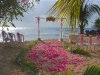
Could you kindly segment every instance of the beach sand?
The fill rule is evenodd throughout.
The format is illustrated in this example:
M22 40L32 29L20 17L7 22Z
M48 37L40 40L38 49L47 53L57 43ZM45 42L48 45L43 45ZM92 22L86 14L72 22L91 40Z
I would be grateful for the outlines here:
M22 50L21 49L20 47L17 47L17 43L15 47L11 47L10 45L8 46L2 43L0 43L0 75L32 75L27 72L23 71L23 70L20 66L16 64L15 57L16 53L17 53ZM83 60L84 58L84 64L81 65L75 68L74 71L76 75L82 75L85 71L87 67L87 66L92 65L96 65L100 66L100 49L96 50L92 51L94 50L91 51L91 49L94 49L92 48L88 50L92 55L92 58L86 57L82 57ZM64 39L64 41L65 41L69 44L75 48L76 47L75 43L69 43L68 40L69 39ZM32 43L34 42L32 41L29 41L25 42L26 44L25 48L26 47L28 47L26 46ZM58 39L49 39L51 40L47 39L50 41L50 40L53 41L57 40L58 42ZM46 40L41 41L44 42L48 40Z

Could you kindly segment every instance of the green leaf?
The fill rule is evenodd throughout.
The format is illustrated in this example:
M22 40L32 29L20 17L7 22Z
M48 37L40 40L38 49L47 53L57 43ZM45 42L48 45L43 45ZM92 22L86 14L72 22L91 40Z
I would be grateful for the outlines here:
M20 16L23 17L25 16L23 15L24 13L25 12L29 10L30 9L32 9L33 4L32 6L33 2L34 1L29 2L31 1L25 3L25 4L21 2L20 2L17 0L0 0L0 12L3 17L2 21L6 21L5 20L10 23L11 22L15 19L17 19L18 20ZM12 25L14 27L15 27L13 23ZM3 24L2 26L4 26Z
M12 26L16 28L17 27L13 24L15 23L9 22L13 25Z
M83 75L100 75L100 66L92 65L93 66L88 66L86 70Z

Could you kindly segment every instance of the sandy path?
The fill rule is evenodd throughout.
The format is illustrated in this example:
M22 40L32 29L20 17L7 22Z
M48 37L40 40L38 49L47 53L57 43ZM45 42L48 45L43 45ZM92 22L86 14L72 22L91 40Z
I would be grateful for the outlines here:
M16 52L17 54L20 50L20 48L16 47L12 48L14 47L10 47L4 46L1 42L0 44L0 75L31 75L28 73L24 72L20 66L16 64L15 60L14 56L15 58ZM82 75L86 69L87 66L95 64L93 65L99 65L100 67L100 49L99 49L97 50L96 50L92 52L89 52L92 54L92 58L83 57L82 59L84 59L84 64L78 67L76 67L74 71L76 75ZM26 45L30 44L31 43L32 43L32 41L30 42L26 42ZM67 40L66 40L67 42L69 41ZM75 44L72 45L75 46Z

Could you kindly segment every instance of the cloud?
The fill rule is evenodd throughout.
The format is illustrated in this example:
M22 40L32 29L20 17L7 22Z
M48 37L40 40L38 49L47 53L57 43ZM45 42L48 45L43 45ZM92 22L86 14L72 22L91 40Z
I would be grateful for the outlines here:
M37 27L37 24L36 23L37 20L36 19L35 17L41 16L40 17L45 17L46 16L46 13L54 4L57 0L40 0L40 4L37 3L36 2L34 7L33 10L29 10L28 13L24 13L24 17L22 18L22 21L19 20L14 20L14 22L17 27L33 27L34 26L34 27ZM42 27L53 27L54 25L52 24L52 22L46 22L46 20L45 19L41 19L40 24ZM90 0L90 2L92 2L93 4L96 4L99 5L100 2L100 0ZM89 27L90 27L90 24ZM93 2L92 1L93 1Z
M45 17L46 13L52 6L52 4L53 6L56 1L57 0L55 0L40 0L40 4L37 3L36 2L34 7L33 10L29 10L28 13L24 13L24 17L21 18L22 20L23 21L19 20L15 20L13 21L16 26L19 27L32 27L33 25L36 26L36 18L34 18L40 16L41 17ZM48 24L48 28L50 26L53 26L52 23L48 23L46 21L46 20L41 19L41 26L45 27L46 25L47 27L47 23Z
M93 4L96 4L100 6L100 0L93 0Z

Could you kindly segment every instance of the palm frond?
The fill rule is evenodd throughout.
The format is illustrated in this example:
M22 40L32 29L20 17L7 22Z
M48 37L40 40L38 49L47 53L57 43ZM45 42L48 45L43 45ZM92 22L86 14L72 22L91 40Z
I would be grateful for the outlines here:
M93 5L89 5L89 0L85 1L87 0L65 0L61 1L63 0L58 0L53 6L47 13L47 15L52 16L58 17L61 18L66 18L65 22L64 20L63 23L65 26L69 26L70 27L71 26L75 29L76 28L78 23L82 23L80 24L83 25L85 27L88 23L88 21L94 13L98 13L100 16L100 9L98 5L94 5L93 3ZM57 24L61 25L60 24L58 21L60 20L55 21L58 22Z
M92 4L94 5L91 5L89 9L91 12L92 13L98 13L100 16L100 7L98 5Z
M80 8L79 7L81 3L81 0L69 0L61 1L63 0L58 0L53 6L47 13L47 15L50 15L48 16L52 15L56 17L62 18L66 18L66 20L62 23L67 26L68 26L72 25L71 24L70 25L71 21L74 23L71 23L75 25L74 27L76 27L76 22L75 20L77 19L77 15L79 20L79 12L80 14L79 10ZM70 18L71 16L69 15L72 15L76 18L71 19L71 20L70 22ZM73 7L74 11L71 10ZM78 6L77 7L77 5L78 5ZM76 11L78 12L75 12ZM57 22L57 21L56 20L56 22Z
M88 66L86 70L83 75L100 75L100 66L92 65L93 66Z

